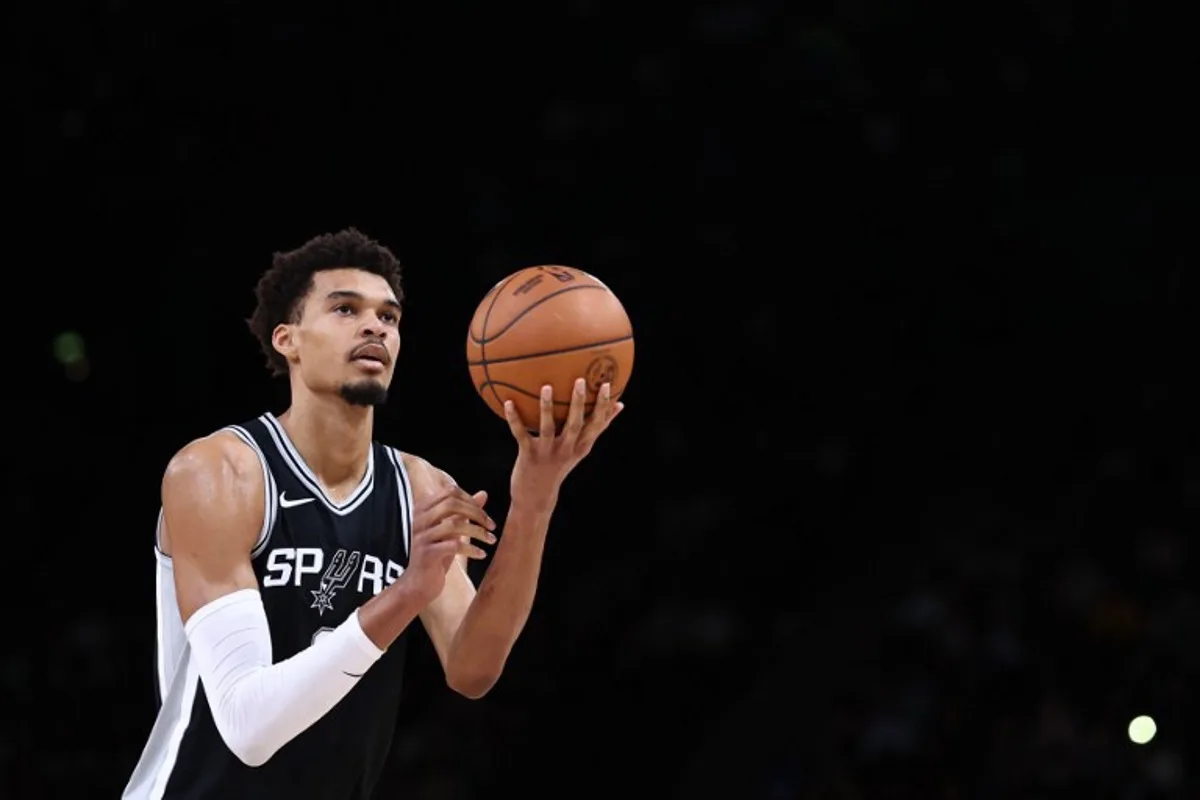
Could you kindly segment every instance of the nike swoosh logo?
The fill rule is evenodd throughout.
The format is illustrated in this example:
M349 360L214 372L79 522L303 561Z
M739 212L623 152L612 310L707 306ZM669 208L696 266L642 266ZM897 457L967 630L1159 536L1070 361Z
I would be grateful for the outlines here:
M285 492L280 494L279 501L281 507L286 508L290 508L314 501L314 498L311 497L294 500L286 500Z
M366 673L359 674L355 674L347 672L343 670L343 674L353 678L361 678Z

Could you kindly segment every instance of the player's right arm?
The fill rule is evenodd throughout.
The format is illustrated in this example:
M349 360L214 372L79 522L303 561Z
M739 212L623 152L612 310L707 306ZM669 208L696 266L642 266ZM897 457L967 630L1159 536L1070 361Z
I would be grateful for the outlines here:
M164 517L162 548L173 560L177 601L183 622L187 624L197 610L222 597L243 590L257 590L258 583L251 565L250 553L261 529L266 500L263 476L256 454L233 434L222 432L191 443L177 454L168 465L161 486Z
M263 473L256 454L233 434L219 433L188 445L173 458L163 478L162 494L164 517L163 548L172 559L176 592L185 631L217 729L230 750L249 767L262 765L280 748L331 710L355 685L395 637L373 643L364 632L356 612L340 626L290 658L273 663L270 629L251 562L251 551L262 527L265 496ZM410 604L393 595L389 611L394 630L402 630L423 608L423 598L414 597Z

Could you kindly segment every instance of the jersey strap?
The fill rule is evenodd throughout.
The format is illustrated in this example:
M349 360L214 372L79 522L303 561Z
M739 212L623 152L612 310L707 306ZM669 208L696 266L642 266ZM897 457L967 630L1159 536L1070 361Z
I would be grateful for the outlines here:
M414 520L413 499L411 484L400 452L392 447L385 447L384 451L395 472L397 480L398 500L401 509L402 531L402 539L406 558L410 556Z
M241 426L232 425L222 429L236 435L246 444L253 449L260 463L263 475L264 485L264 514L263 523L251 553L251 558L255 558L263 552L270 538L278 512L278 493L276 483L268 463L267 457L253 436Z

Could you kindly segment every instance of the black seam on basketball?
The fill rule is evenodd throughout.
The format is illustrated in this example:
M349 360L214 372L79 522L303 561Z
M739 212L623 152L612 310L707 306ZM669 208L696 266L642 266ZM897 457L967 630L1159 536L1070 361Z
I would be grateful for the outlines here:
M595 347L601 347L620 343L634 338L632 334L613 339L589 343L587 344L522 355L491 359L486 361L487 364L495 364L580 351ZM484 364L483 360L478 361L468 361L468 366L478 366Z
M485 389L490 388L495 393L495 386L499 386L505 388L510 389L517 393L533 399L540 400L540 395L528 391L512 384L500 381L493 381L489 379L478 386L477 391L481 392ZM551 402L555 405L570 406L570 400L554 400ZM611 399L615 401L619 399L623 393L623 390L612 395ZM585 409L590 409L594 406L596 401L585 402Z
M469 330L469 335L474 343L481 345L493 341L514 326L516 322L535 308L553 298L569 291L585 289L606 289L605 286L594 284L584 284L571 286L560 289L545 296L532 303L515 316L498 332L490 338L487 334L485 315L485 323L482 327L481 334L482 338L475 339L473 331ZM491 309L504 287L501 287L488 310L490 316Z
M486 359L485 348L487 340L487 324L494 306L506 287L519 273L514 273L497 289L487 310L481 326L481 338L476 342L480 345L481 364L484 371L484 376L497 402L499 409L503 414L504 404L494 387L490 386L490 376ZM473 333L469 327L468 335L473 338Z

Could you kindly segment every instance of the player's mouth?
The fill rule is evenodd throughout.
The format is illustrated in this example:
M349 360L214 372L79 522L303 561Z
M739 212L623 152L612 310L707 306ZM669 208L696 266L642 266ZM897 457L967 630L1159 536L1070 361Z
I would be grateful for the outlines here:
M365 368L375 371L382 371L390 362L390 354L384 346L376 343L369 343L354 350L351 355L351 361Z

